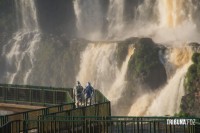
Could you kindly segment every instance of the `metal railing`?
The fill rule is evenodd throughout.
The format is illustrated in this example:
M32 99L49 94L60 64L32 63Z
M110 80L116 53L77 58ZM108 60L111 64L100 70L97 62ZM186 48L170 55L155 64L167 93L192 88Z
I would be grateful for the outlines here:
M199 121L200 123L200 118L181 117L139 117L117 116L111 116L111 112L110 101L99 91L95 89L94 95L92 99L92 105L89 105L78 108L74 108L75 104L71 93L71 97L67 91L68 98L70 99L66 101L71 101L71 103L67 103L59 105L46 108L29 111L24 112L15 114L12 114L4 116L0 116L0 133L17 133L21 132L26 133L30 132L41 133L62 133L66 132L66 133L70 132L93 133L126 133L199 133L200 126ZM191 119L195 120L195 124L170 124L166 121L169 119L171 120L182 119Z
M10 121L17 120L21 120L19 126L20 129L18 130L23 131L28 132L28 131L37 129L37 128L42 126L40 120L49 119L47 120L52 119L53 116L62 116L66 117L66 116L70 117L75 116L88 116L92 115L99 116L111 116L110 101L107 100L100 91L96 90L95 91L94 96L92 100L92 105L84 106L80 108L73 108L72 106L76 105L75 104L73 100L71 99L73 101L70 108L58 106L41 109L36 110L32 111L29 111L21 113L8 115L0 117L0 118L2 125ZM49 126L45 124L46 128L51 127L52 129L52 126Z
M7 129L12 122L12 121L16 122L17 120L20 126L13 124L12 127L20 128L20 132L22 130L24 126L29 128L30 129L36 128L35 124L24 125L22 120L27 120L36 119L40 116L43 115L47 115L51 113L60 112L66 110L68 110L74 108L75 103L73 97L72 99L73 93L73 89L55 88L48 88L36 86L34 86L18 85L0 84L0 102L10 103L23 104L37 105L42 106L46 106L46 108L37 109L18 113L11 114L3 116L0 116L0 127L1 125L3 130L5 128Z
M33 124L34 123L30 124L26 125L26 126L24 125L22 120L26 120L37 119L40 117L38 116L46 115L57 112L60 112L66 110L72 109L74 106L74 102L71 103L70 103L59 105L53 106L46 108L34 110L23 112L13 114L2 116L0 116L0 126L2 126L9 122L19 120L21 120L19 125L20 131L22 130L24 126L30 128L28 129L32 129L36 128L37 125Z
M167 119L188 119L190 118L170 117L136 117L116 116L98 117L98 116L76 117L61 117L59 116L55 117L55 116L51 118L53 119L33 120L24 120L23 123L24 123L23 127L23 130L19 130L22 132L27 133L31 130L27 128L24 125L25 125L29 125L31 123L35 123L36 126L37 124L37 128L33 129L32 129L32 133L34 131L38 133L72 133L76 132L87 133L199 133L199 118L191 118L189 119L194 119L197 121L194 125L190 124L182 125L175 125L167 124Z
M49 116L69 116L67 117L76 116L88 116L92 115L97 116L110 116L111 114L110 102L100 91L96 90L95 91L92 100L92 105L82 106L84 107L79 108L75 108L73 89L69 89L61 88L62 89L54 88L48 88L36 86L13 85L5 85L0 84L0 101L3 102L12 102L21 104L22 103L34 105L34 104L39 105L45 105L49 107L45 108L34 110L18 113L2 116L0 116L0 123L2 131L3 129L7 130L10 124L14 128L16 128L21 131L28 130L32 130L37 128L37 126L42 126L37 124L39 123L37 122L26 122L29 121L34 120L45 119ZM52 106L53 104L51 103L63 103L60 105ZM16 119L19 124L12 124L12 120L15 123L16 123ZM64 96L58 95L56 94L65 94ZM58 102L60 97L62 102Z
M95 90L94 93L94 95L92 99L91 105L81 106L83 107L76 108L69 110L67 110L63 111L50 114L50 115L57 116L111 116L111 107L110 102L99 90Z
M16 120L16 121L9 122L4 125L0 128L0 133L20 133L20 120Z
M198 133L199 129L199 125L197 124L197 120L199 123L200 118L191 118L169 117L134 117L116 116L112 116L100 117L96 116L76 117L68 117L52 116L51 119L43 119L39 121L38 133L39 132L64 132L62 131L69 132L74 132L95 133L99 133L103 132L110 133L159 133ZM181 119L192 119L196 120L196 125L193 125L189 123L184 124L186 125L176 124L178 125L167 124L168 119L174 120ZM52 126L47 126L50 125Z
M73 89L71 88L60 88L46 87L38 86L20 85L1 84L0 85L0 102L9 103L22 104L26 104L44 106L50 106L69 102L73 96ZM70 95L66 94L69 93Z

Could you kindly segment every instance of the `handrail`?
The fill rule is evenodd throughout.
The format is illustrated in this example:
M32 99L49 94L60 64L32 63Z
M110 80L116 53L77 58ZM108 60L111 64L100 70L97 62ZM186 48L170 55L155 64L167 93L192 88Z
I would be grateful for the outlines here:
M55 88L49 87L51 88L38 86L22 85L18 85L4 84L0 84L0 102L5 102L18 103L23 104L21 103L27 104L43 106L49 106L58 104L63 103L67 100L67 101L73 98L73 89L71 88ZM51 98L47 98L50 96L51 96Z
M19 123L19 127L17 126L14 128L19 128L20 131L33 129L37 127L39 123L25 123L32 120L38 120L47 116L52 115L58 115L63 114L61 115L68 113L70 117L77 113L77 116L85 115L86 116L94 115L99 116L109 116L111 115L111 111L110 102L99 90L95 90L93 99L94 101L91 106L86 106L79 108L74 108L75 104L73 90L72 88L57 88L36 86L22 85L20 85L0 84L0 92L4 92L0 96L0 100L8 102L11 101L24 102L19 100L19 96L24 93L26 97L27 96L33 96L33 93L38 93L40 97L42 95L41 93L49 92L45 95L49 95L49 94L53 95L53 101L55 101L55 94L58 93L65 93L66 97L65 102L63 102L58 105L54 105L50 103L47 106L47 108L45 108L33 110L11 114L3 116L0 116L0 125L7 125L9 121L10 123L17 121L15 120L20 120ZM10 96L11 98L6 101L3 96ZM33 103L33 99L31 98L26 100L26 104L29 100ZM12 95L11 91L12 92L17 92ZM41 98L44 99L44 96ZM38 101L35 102L38 103Z
M63 132L61 131L68 132L80 132L87 133L106 132L115 133L130 132L134 132L141 133L139 132L158 133L162 132L169 133L173 133L177 132L186 133L195 133L199 132L199 125L190 125L192 124L184 125L175 125L167 124L167 120L157 120L157 116L155 120L149 118L147 119L128 119L127 121L127 116L120 116L121 118L116 119L116 117L111 116L105 117L91 116L87 116L85 117L64 117L61 119L56 119L56 117L52 119L48 119L30 120L24 122L27 123L39 123L37 130L37 131L42 132L51 132L58 131ZM27 130L29 129L27 128L23 128ZM131 117L134 118L136 117Z

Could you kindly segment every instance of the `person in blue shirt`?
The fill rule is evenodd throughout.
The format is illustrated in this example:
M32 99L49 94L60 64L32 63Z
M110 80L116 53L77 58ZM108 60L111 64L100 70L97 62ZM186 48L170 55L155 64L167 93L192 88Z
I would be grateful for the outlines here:
M90 82L88 82L86 88L84 89L85 99L85 103L87 107L88 104L91 105L91 101L93 93L94 93L94 89L91 85ZM89 100L89 101L88 102L88 100Z

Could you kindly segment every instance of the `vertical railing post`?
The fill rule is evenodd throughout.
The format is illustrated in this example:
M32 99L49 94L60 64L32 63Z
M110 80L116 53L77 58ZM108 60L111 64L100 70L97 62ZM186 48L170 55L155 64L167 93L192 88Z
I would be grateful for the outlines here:
M156 133L156 124L154 120L153 122L153 129L154 133Z
M24 133L28 133L27 122L27 120L23 120L23 131Z
M6 100L6 92L7 88L5 86L3 89L3 97L4 95L3 99L5 103Z
M88 125L89 129L89 133L91 133L91 120L89 120L89 127Z
M53 94L53 104L56 104L56 96L55 98L56 91L54 89Z
M169 132L172 133L172 125L170 123L169 127L169 129L170 127Z
M4 102L8 101L7 100L7 96L8 92L7 94L8 88L7 86L5 89L5 97Z
M166 120L165 129L165 133L167 133L168 129L167 118Z
M33 89L29 88L29 100L32 106L32 90Z
M109 108L108 107L109 111L109 116L111 116L111 104L109 100L108 104Z
M41 95L43 104L45 107L45 97L44 99L45 95L45 91L43 87L41 93L40 91Z
M137 122L137 132L140 133L139 128L139 121L138 116L136 120Z
M20 122L21 123L20 119L18 122L18 128L19 126L18 131L19 133L21 129L21 128L20 124L21 126Z
M143 133L143 121L141 117L141 123L140 121L141 125L141 133Z
M87 119L85 119L85 126L84 124L85 133L87 133Z
M151 133L151 121L149 122L150 124L150 133Z
M38 133L40 133L40 125L41 127L40 121L40 117L37 121L37 128L36 128Z

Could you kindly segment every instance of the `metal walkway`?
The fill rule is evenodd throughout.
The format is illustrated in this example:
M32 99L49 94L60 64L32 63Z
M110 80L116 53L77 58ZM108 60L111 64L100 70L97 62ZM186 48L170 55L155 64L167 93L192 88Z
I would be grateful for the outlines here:
M47 87L33 86L11 85L5 85L0 85L0 102L5 103L10 103L30 105L45 106L45 108L32 110L8 115L0 116L0 133L75 133L140 133L200 133L200 118L195 118L163 117L138 117L116 116L111 116L111 109L110 102L100 91L96 90L95 91L93 99L93 104L89 106L85 106L77 108L75 106L74 97L72 88L59 88ZM173 120L184 119L188 119L196 121L194 125L190 123L180 125L167 124L167 119Z

